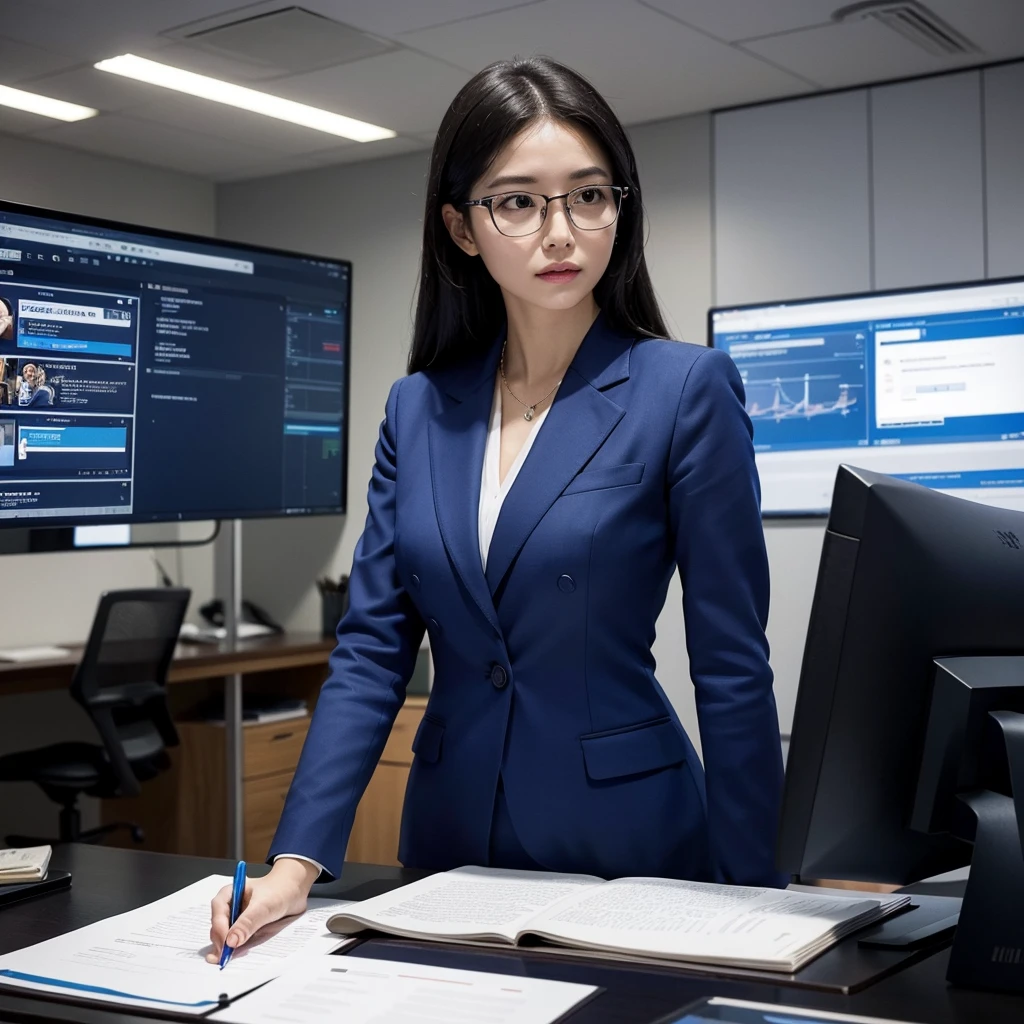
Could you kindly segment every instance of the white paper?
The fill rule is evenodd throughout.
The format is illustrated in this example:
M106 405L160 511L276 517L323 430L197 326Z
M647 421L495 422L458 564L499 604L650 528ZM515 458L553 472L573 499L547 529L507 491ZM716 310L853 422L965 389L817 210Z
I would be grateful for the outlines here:
M657 878L634 878L611 881L593 891L583 891L534 920L529 930L571 942L695 960L706 958L734 961L785 961L851 918L878 908L881 901L828 896Z
M551 1024L595 991L596 987L526 977L432 967L419 964L352 957L331 957L306 963L212 1016L212 1020L229 1024L433 1024L459 1022L485 1024Z
M308 958L326 954L346 944L326 929L326 921L349 904L345 901L311 899L306 913L269 926L234 954L224 970L204 959L210 951L210 902L220 888L233 882L229 876L210 876L156 902L0 957L0 983L89 999L200 1014L208 1012L222 994L233 999Z
M377 923L390 933L415 935L426 934L442 937L504 936L512 944L517 933L540 912L585 887L603 884L601 879L591 876L492 868L464 867L431 876L351 906L341 916L352 914L358 919ZM331 926L344 932L344 921L337 921Z

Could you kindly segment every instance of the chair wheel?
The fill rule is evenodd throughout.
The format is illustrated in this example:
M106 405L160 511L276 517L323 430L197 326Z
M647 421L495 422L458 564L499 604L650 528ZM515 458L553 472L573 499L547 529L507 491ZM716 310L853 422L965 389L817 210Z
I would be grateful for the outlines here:
M131 829L131 836L134 843L141 844L145 838L144 830L138 826L133 826Z

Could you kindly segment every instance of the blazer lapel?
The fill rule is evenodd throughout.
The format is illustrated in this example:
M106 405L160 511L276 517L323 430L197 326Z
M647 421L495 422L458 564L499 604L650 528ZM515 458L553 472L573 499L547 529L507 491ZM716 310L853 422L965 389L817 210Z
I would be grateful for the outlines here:
M464 371L451 373L444 385L446 392L457 401L431 420L428 427L428 442L434 509L444 544L458 575L485 617L500 636L501 630L493 603L486 584L481 563L478 526L481 474L493 396L494 378L501 345L500 337L483 359Z
M601 314L595 322L581 344L532 447L502 505L488 553L486 579L489 595L495 594L521 548L556 498L599 449L626 411L603 392L628 378L631 339L613 332ZM479 482L477 478L473 492L474 511L479 497ZM472 465L478 465L483 451L481 439L479 459Z

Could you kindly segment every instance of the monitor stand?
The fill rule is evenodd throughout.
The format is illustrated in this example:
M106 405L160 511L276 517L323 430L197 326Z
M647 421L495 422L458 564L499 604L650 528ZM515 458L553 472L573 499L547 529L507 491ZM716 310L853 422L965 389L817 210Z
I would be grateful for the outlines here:
M993 710L988 713L1002 735L1012 796L988 790L977 790L958 795L968 819L955 831L974 842L971 867L946 977L955 986L1024 993L1024 818L1024 714L1013 711Z

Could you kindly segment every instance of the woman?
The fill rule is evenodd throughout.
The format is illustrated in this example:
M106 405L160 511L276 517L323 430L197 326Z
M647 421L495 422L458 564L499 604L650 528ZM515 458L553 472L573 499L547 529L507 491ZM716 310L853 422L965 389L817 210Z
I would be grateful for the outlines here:
M270 874L249 884L246 909L227 935L229 886L213 901L212 959L279 916L300 912L315 878L339 874L356 806L382 751L426 628L435 662L434 689L415 742L398 856L408 866L440 869L472 864L618 875L655 875L777 885L773 848L782 777L780 741L765 634L769 584L750 429L738 372L722 352L668 341L644 263L641 197L629 141L608 105L574 72L545 58L492 64L466 85L445 115L434 147L426 202L423 257L409 374L390 390L369 491L369 515L355 554L347 612L272 849ZM683 579L686 631L707 775L654 676L654 627L676 565Z
M16 382L16 389L18 405L23 406L31 405L38 388L42 385L44 377L42 368L33 363L27 363L22 367Z

